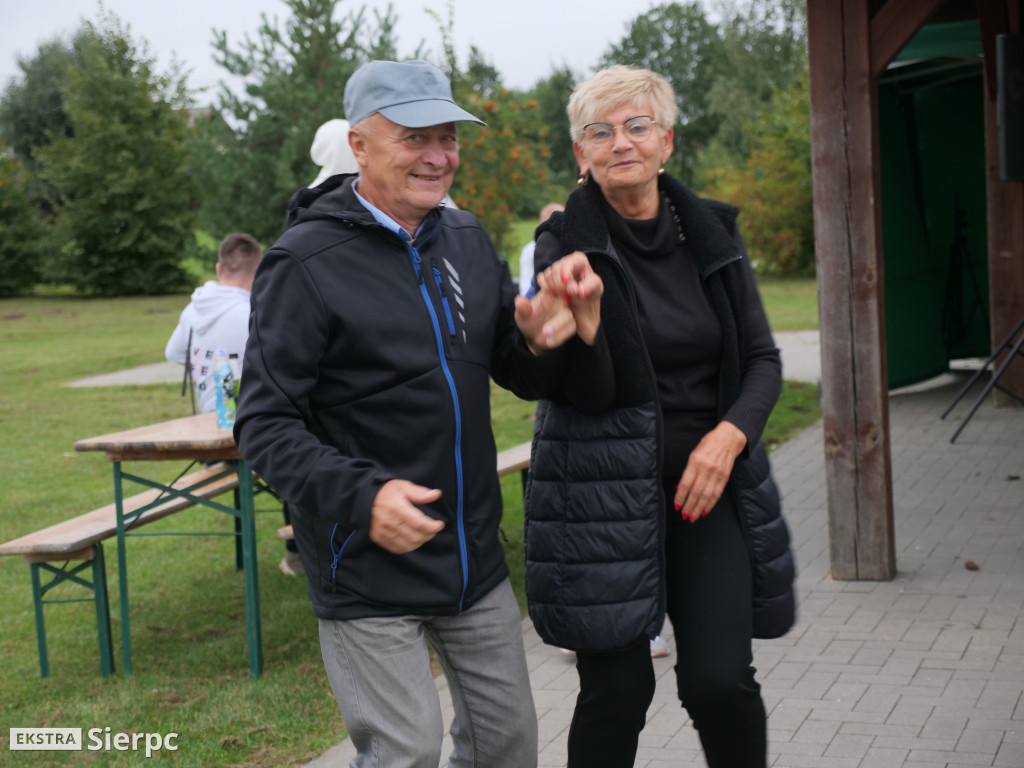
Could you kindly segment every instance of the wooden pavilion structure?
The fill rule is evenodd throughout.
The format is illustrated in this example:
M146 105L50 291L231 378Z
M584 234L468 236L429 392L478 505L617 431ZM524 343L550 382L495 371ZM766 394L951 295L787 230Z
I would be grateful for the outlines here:
M1024 315L1024 183L1000 180L997 107L996 36L1022 33L1022 0L807 0L815 231L822 362L822 400L828 495L832 577L843 580L891 580L896 572L891 454L888 415L888 375L880 168L878 85L881 76L925 23L976 18L982 42L984 83L982 103L950 105L954 110L983 110L989 325L993 352ZM1011 391L1024 392L1024 361L1017 360L1006 369L999 382ZM1010 401L996 390L997 406Z

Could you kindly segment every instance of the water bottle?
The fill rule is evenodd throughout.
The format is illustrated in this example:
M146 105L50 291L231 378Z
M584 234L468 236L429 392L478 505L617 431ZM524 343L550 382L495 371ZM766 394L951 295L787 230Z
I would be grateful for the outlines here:
M231 420L233 425L235 414L237 407L237 402L240 389L241 363L237 353L231 353L229 356L229 365L231 372L231 383L229 400L231 413Z
M229 356L229 366L231 370L233 385L233 389L232 396L233 400L237 405L237 399L240 389L241 362L237 353L231 353Z
M214 377L215 397L218 427L222 429L231 429L234 423L238 385L238 377L239 367L237 354L228 355L222 350L218 350L214 358Z

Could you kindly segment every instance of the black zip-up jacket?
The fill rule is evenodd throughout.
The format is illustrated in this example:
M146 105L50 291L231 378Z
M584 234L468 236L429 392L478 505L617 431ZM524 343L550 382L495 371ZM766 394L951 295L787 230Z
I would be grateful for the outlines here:
M515 283L475 217L463 210L435 209L412 244L378 223L351 190L355 176L340 176L294 195L286 232L264 255L253 286L249 336L234 433L241 452L253 469L288 503L316 617L335 619L412 614L445 615L466 609L506 577L507 569L497 533L502 510L490 416L490 379L524 397L535 398L550 390L560 368L560 353L533 357L514 324ZM369 540L370 510L380 486L395 478L442 490L441 499L421 509L446 524L436 537L410 553L394 556Z

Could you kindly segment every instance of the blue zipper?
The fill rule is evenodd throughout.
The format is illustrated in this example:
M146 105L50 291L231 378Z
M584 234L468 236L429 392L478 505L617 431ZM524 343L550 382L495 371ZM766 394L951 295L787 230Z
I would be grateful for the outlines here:
M336 553L334 550L334 537L339 525L338 523L335 523L330 536L330 545L333 558L331 569L331 580L334 581L336 577L336 572L338 564L347 545L354 535L355 531L350 532L349 536L346 538L341 547Z
M465 594L468 587L468 557L464 521L464 494L463 467L461 454L462 421L457 391L445 353L441 326L421 270L421 259L417 247L406 242L422 297L429 313L434 330L441 366L449 387L453 400L455 420L455 447L454 454L456 470L457 494L456 506L458 538L461 558L462 588L459 600L459 612L463 610ZM441 296L448 319L450 333L454 334L454 326L447 303L442 291ZM435 271L435 277L440 292L440 273Z

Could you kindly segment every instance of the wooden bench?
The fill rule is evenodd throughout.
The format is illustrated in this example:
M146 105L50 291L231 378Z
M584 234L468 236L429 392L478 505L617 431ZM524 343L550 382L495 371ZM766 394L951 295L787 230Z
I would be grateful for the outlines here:
M532 443L528 441L498 452L497 457L497 473L499 478L517 471L521 472L522 480L522 487L525 493L528 472L530 464ZM277 528L276 537L281 540L292 540L294 536L291 524Z
M521 472L522 488L525 493L529 467L530 466L532 445L531 440L498 452L497 457L497 473L499 478L516 471Z
M0 555L21 554L30 565L41 676L49 676L43 607L47 603L93 601L95 606L101 670L105 677L113 673L113 655L110 629L109 606L102 542L117 535L117 506L112 503L87 513L44 528L0 545ZM195 505L189 496L210 499L238 488L238 477L229 464L217 463L180 478L170 486L176 490L189 489L188 495L169 495L167 490L150 489L122 500L126 529L133 530ZM44 595L65 581L77 583L92 592L91 598L44 600ZM44 571L52 578L44 584L41 575ZM91 581L82 573L91 568ZM71 562L82 561L76 566L69 568Z

